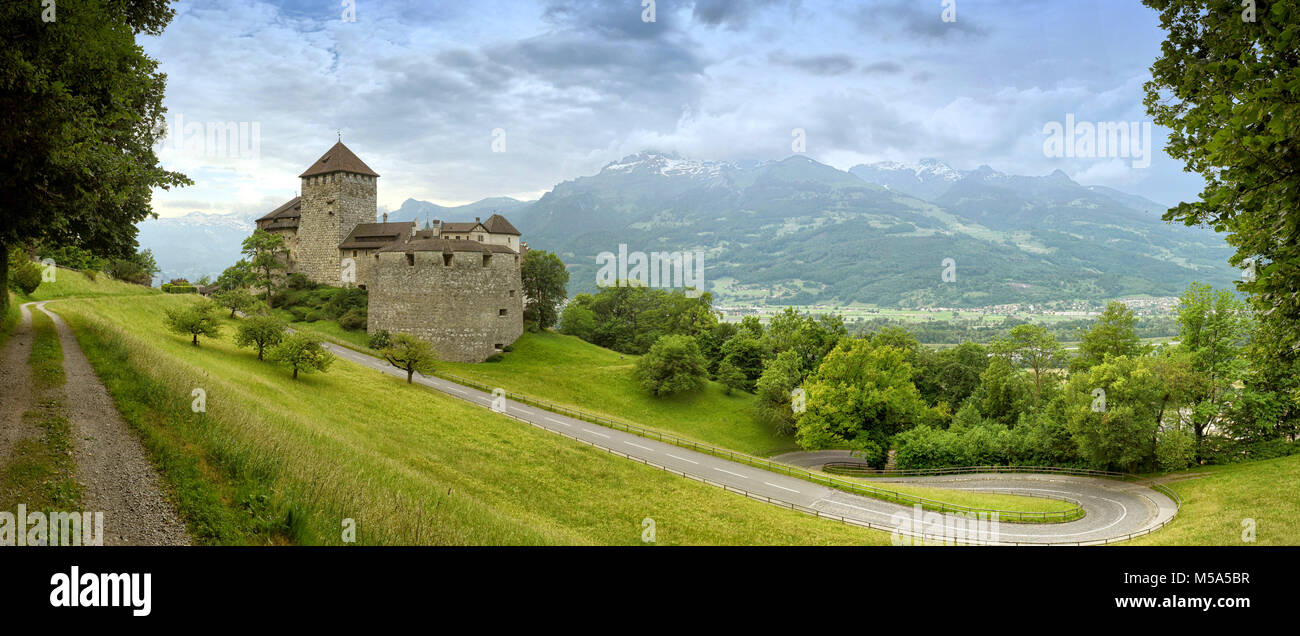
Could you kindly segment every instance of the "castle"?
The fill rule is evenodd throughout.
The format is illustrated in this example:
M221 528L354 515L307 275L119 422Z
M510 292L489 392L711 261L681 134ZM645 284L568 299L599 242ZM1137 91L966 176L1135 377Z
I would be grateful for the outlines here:
M288 271L325 285L358 287L368 290L368 332L409 333L432 343L443 360L478 363L514 342L523 333L523 300L520 261L528 246L520 240L520 232L498 213L473 223L436 221L422 231L415 222L377 222L377 174L340 141L301 174L301 194L255 221L258 228L285 238Z

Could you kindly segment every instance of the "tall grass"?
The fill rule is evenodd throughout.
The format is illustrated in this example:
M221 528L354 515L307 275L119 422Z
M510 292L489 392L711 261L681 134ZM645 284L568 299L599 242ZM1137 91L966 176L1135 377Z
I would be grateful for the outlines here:
M224 322L225 336L195 349L183 337L165 333L162 310L193 298L156 296L65 301L56 308L71 321L84 348L130 423L138 430L172 488L179 508L200 542L339 544L345 518L356 522L358 544L641 544L642 519L655 519L659 544L884 544L889 535L821 520L754 501L613 456L457 400L341 360L327 373L291 380L287 371L257 361L252 351L235 349L228 338L234 323ZM207 413L193 413L190 407L193 388L206 390Z

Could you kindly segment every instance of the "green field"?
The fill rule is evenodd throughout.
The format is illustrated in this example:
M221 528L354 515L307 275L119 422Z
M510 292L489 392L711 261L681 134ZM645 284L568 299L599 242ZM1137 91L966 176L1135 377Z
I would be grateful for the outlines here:
M703 392L655 398L639 386L632 373L638 356L621 354L589 344L575 337L548 333L525 333L500 363L439 363L438 371L500 387L507 390L577 407L582 410L625 420L703 442L754 455L768 456L798 449L791 437L778 435L773 429L755 423L750 411L755 396L741 391L727 396L720 384L711 381Z
M156 294L126 299L104 298L60 302L56 308L74 325L83 348L172 484L172 495L196 538L203 543L339 543L342 520L355 519L358 543L483 544L641 544L642 519L653 518L661 544L886 544L889 535L817 519L747 499L608 454L441 394L339 360L329 372L291 381L287 371L257 361L253 352L234 348L230 341L231 321L224 321L225 337L193 348L184 337L166 334L162 309L194 299ZM207 413L195 415L189 408L194 387L207 391Z
M984 493L962 490L955 490L890 482L877 482L873 483L869 480L863 480L875 487L964 506L992 510L1028 512L1060 512L1074 509L1076 505L1063 500L994 493Z
M1196 475L1193 479L1172 481L1166 485L1184 500L1179 514L1169 525L1154 533L1127 543L1133 545L1296 545L1300 542L1300 500L1296 497L1300 489L1300 454L1276 459L1201 468L1178 475ZM1255 542L1242 541L1245 520L1253 520L1256 533Z

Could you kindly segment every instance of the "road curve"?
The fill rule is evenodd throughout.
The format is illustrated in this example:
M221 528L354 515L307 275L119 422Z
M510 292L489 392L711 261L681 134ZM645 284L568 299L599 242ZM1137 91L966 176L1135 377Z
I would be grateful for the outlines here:
M1177 513L1177 505L1166 496L1144 486L1100 478L1030 474L976 474L956 476L906 478L911 482L931 483L946 488L1028 495L1050 494L1080 501L1087 514L1077 521L1051 524L973 523L958 515L918 511L905 506L845 492L779 473L772 472L547 411L534 406L507 400L502 413L533 425L642 462L782 506L892 532L903 542L914 536L951 543L1069 545L1106 543L1145 533L1163 525ZM415 374L414 382L486 408L492 408L493 395L443 379ZM322 345L340 358L405 380L405 372L374 356L326 342Z

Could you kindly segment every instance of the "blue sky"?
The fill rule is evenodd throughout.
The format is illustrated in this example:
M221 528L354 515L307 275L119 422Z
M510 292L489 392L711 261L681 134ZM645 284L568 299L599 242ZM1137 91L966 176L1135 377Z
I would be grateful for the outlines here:
M654 22L644 22L642 0L566 0L462 2L355 0L355 22L344 21L342 0L204 0L177 3L177 17L162 35L140 40L167 75L168 123L240 122L258 129L257 147L217 158L168 142L159 153L166 166L187 173L197 185L154 195L158 214L265 212L296 194L298 174L333 144L340 128L345 142L379 174L379 207L395 208L409 197L456 205L494 195L533 199L564 180L596 172L606 163L648 148L700 159L780 159L791 155L791 130L804 129L809 157L842 169L873 161L939 158L963 170L986 164L1005 172L1038 175L1061 169L1081 183L1107 185L1167 203L1195 198L1201 182L1160 151L1168 132L1156 127L1151 166L1135 169L1126 158L1046 157L1043 126L1053 121L1146 122L1142 86L1163 39L1154 12L1130 0L954 0L957 20L945 23L943 0L656 0ZM494 130L504 131L504 152L493 152Z

